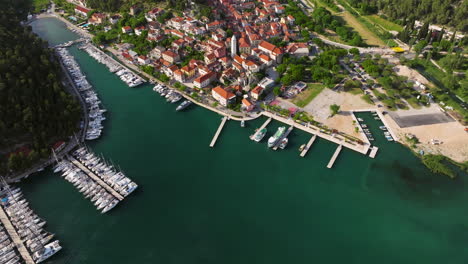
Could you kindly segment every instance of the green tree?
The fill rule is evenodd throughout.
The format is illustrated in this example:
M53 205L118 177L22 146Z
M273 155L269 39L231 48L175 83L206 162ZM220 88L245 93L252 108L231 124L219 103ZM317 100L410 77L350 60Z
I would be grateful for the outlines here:
M332 116L333 116L339 113L340 109L340 106L335 104L331 104L333 105L329 105L331 106L329 107L332 114Z

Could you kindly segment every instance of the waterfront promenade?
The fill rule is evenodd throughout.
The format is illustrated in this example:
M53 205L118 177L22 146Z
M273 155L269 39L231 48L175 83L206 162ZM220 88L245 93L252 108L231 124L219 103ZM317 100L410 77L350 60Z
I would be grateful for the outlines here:
M20 237L16 230L13 226L5 211L1 205L0 208L0 220L8 233L8 234L13 241L21 256L25 262L27 264L33 264L35 263L32 257L29 252L24 245L23 242Z

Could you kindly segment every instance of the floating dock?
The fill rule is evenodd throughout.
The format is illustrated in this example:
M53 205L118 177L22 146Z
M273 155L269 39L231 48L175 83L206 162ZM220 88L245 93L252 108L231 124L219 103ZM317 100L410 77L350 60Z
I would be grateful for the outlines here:
M282 140L288 136L293 129L294 127L292 124L288 129L282 136L282 137L279 138L276 143L273 147L273 150L277 150L279 146L280 145Z
M267 119L264 123L254 134L250 136L251 141L252 140L256 137L257 133L258 133L263 129L271 122L272 118L271 117Z
M374 146L373 147L369 155L370 158L375 158L376 155L378 150L378 147Z
M343 146L340 144L337 148L335 152L332 157L327 166L327 168L332 168L333 165L337 158L339 154L342 149Z
M26 264L33 264L35 263L32 257L29 252L24 245L23 242L18 234L16 230L13 226L2 206L0 206L0 219L4 226L10 237L13 241L15 245Z
M300 157L304 157L307 153L311 146L314 142L317 136L318 135L313 135L302 152L300 153Z
M70 156L68 156L69 161L79 168L84 172L108 192L121 201L125 198L106 183L91 171L85 166L77 160L74 158Z
M209 146L211 147L215 147L214 146L225 124L228 119L228 118L226 115L222 120L219 127L218 128Z

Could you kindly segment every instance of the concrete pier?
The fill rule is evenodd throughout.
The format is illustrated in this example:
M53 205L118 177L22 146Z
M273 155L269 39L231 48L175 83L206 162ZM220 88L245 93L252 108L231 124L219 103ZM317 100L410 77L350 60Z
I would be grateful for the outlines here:
M79 168L84 172L108 192L121 201L125 198L121 195L106 183L95 174L86 167L84 165L74 158L70 156L68 156L68 158L73 164Z
M7 215L2 206L0 206L0 219L2 223L19 252L26 264L33 264L35 263L32 257L29 252L24 245L23 242L15 229Z
M360 153L366 156L370 148L370 144L365 144L361 145L356 143L348 142L341 138L336 137L325 133L320 132L319 128L311 126L306 126L296 122L293 124L296 128L312 134L316 134L317 136L332 142L342 145L347 148ZM265 116L273 118L279 121L287 124L291 124L291 120L277 115L276 114L264 111L262 114Z
M285 133L281 136L273 147L273 150L277 150L279 146L280 145L282 140L288 136L293 129L294 127L292 124Z
M214 147L215 144L228 118L226 115L222 120L219 127L218 128L218 129L215 134L209 146L212 147Z
M375 158L376 155L378 150L378 147L374 146L373 147L369 155L370 158Z
M304 157L307 153L311 146L314 142L317 136L318 135L313 135L309 141L306 146L300 154L300 157Z
M327 166L327 168L332 168L333 165L337 158L339 154L342 149L343 146L340 144L337 148L335 152L332 157Z
M254 134L250 136L250 139L253 140L262 129L263 129L271 122L272 118L271 117L267 119L264 123Z

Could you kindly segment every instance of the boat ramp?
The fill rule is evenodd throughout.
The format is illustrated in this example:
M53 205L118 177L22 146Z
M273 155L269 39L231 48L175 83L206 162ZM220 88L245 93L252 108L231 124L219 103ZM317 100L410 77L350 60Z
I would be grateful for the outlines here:
M310 148L314 142L317 136L317 135L314 134L309 141L306 146L301 152L300 155L300 157L304 157L307 153Z
M327 166L327 168L332 168L333 165L342 149L343 145L340 144L337 148L335 152L332 157Z
M214 147L215 144L225 124L228 119L227 115L226 117L225 115L222 119L222 120L212 140L209 146L212 147Z

